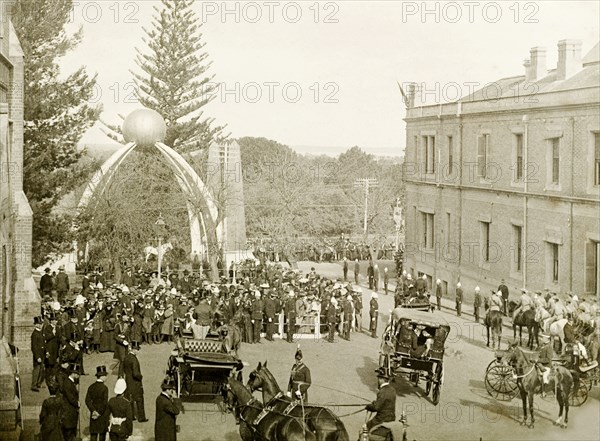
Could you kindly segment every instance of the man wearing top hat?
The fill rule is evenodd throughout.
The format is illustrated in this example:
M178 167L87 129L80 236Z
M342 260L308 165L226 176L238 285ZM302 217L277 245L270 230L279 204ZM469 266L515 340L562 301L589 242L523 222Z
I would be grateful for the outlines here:
M76 439L79 416L79 409L80 405L79 400L79 392L77 386L79 379L80 366L76 363L70 363L68 369L69 374L67 379L63 383L61 389L61 394L63 401L63 412L62 429L64 441L73 441Z
M54 283L50 274L51 270L47 267L44 271L44 275L41 276L40 283L40 290L42 294L42 296L50 295L54 286Z
M124 311L121 316L121 321L116 324L114 331L115 348L113 358L115 362L112 367L118 371L118 376L122 378L123 372L123 362L127 353L127 346L129 345L130 337L130 322L128 316Z
M498 287L497 291L500 291L502 295L503 303L503 309L502 311L505 316L507 315L507 311L509 296L509 290L505 282L505 279L502 279L499 286Z
M109 435L111 441L126 441L133 431L133 417L131 404L124 396L127 387L125 379L119 378L116 383L114 389L115 396L108 401L109 417ZM159 441L158 437L155 441Z
M92 383L89 387L86 394L85 403L90 413L90 424L89 428L90 436L90 441L105 441L109 423L108 400L108 387L104 384L107 374L106 366L103 365L96 368L96 382Z
M70 288L69 280L68 276L65 272L65 268L63 264L59 268L59 272L56 276L55 284L55 288L57 292L58 297L58 301L62 304L63 303L68 292Z
M46 378L47 382L51 376L55 375L55 369L58 365L60 341L60 336L61 332L58 326L57 318L55 313L51 312L48 316L48 322L42 328L45 344L45 359L44 359Z
M44 379L45 342L42 330L42 317L37 315L34 319L34 329L31 336L31 349L33 357L33 365L31 391L38 392Z
M133 419L142 422L148 421L145 414L144 399L144 395L142 381L143 377L140 368L139 360L137 358L137 354L139 350L139 343L133 340L129 346L129 350L123 362L123 369L127 387L125 395L132 405L133 415Z
M298 346L295 356L295 364L292 366L288 386L288 391L294 399L302 400L305 404L307 401L307 392L311 384L311 376L310 369L302 362L303 356L302 352Z
M383 369L379 369L377 372L378 382L378 390L376 399L365 407L367 411L376 413L376 415L367 422L367 428L369 431L374 427L382 423L395 421L396 395L396 391L390 383L388 377Z
M180 403L175 394L174 386L169 383L166 378L161 385L161 392L156 400L156 405L154 433L156 441L176 441L177 435L176 418L180 411Z

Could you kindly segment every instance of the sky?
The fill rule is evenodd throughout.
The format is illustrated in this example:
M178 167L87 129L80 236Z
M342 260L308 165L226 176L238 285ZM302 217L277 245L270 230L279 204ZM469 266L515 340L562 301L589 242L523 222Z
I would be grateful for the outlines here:
M195 2L194 9L199 19L214 82L221 85L212 102L205 107L205 115L215 118L233 137L254 136L272 139L305 153L337 155L355 144L371 154L401 156L405 142L405 109L397 83L416 82L427 91L427 104L452 101L460 95L467 95L473 83L484 85L500 78L524 74L523 62L532 47L545 46L548 51L548 68L556 67L558 40L581 39L583 56L599 41L599 1L566 1L495 1L417 2L407 1L289 2L285 1L229 2ZM132 71L141 72L135 63L136 48L146 52L143 27L150 28L155 7L161 7L160 1L76 0L69 29L83 28L83 42L61 60L62 73L66 74L83 65L89 73L98 75L98 84L94 101L103 105L102 120L119 124L119 114L125 115L140 107L133 95ZM83 143L104 144L111 143L96 126L84 136Z

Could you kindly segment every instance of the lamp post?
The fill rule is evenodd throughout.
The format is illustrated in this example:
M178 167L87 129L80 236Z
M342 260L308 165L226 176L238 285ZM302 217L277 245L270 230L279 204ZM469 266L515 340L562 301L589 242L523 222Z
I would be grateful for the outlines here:
M158 218L155 223L157 232L158 240L157 256L158 264L158 278L160 284L161 278L162 256L162 236L165 230L166 224L162 217L162 213L160 213Z

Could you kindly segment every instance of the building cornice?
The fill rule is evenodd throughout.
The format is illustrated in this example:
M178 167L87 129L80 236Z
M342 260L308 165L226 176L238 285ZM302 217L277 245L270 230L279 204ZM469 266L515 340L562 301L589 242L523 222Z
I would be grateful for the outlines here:
M600 199L595 199L579 197L531 192L526 192L502 188L491 188L468 185L463 185L443 183L428 182L409 179L404 179L404 183L435 187L440 189L449 188L459 190L474 190L483 192L508 194L515 196L525 196L529 198L548 199L552 199L564 202L576 202L594 205L600 205Z
M530 113L540 111L545 111L552 110L557 111L577 109L597 109L600 104L598 101L590 101L590 102L571 104L545 105L517 108L502 108L497 110L475 111L472 112L464 111L464 102L461 113L450 113L432 114L421 116L406 117L402 120L408 123L418 121L438 121L442 119L447 120L458 120L462 118L466 119L473 116L492 116ZM426 106L416 107L408 110L417 111L419 108L427 111L439 108L439 105ZM474 101L474 103L482 103L485 101ZM456 103L447 103L447 105L456 105ZM578 90L585 90L583 89L573 89L573 91ZM596 88L584 88L587 89L598 89Z

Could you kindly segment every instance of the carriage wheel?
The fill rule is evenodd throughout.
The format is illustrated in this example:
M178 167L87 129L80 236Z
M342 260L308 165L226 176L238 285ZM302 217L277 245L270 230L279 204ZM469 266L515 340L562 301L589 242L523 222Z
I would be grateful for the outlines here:
M518 390L518 386L516 381L513 377L514 372L512 368L508 366L500 364L493 360L493 365L488 366L485 377L485 384L488 394L501 401L511 401L517 394Z
M440 397L441 391L441 383L437 381L433 387L432 399L432 403L435 405L438 405Z
M181 373L179 369L176 369L176 379L175 377L176 383L176 387L177 397L180 398L181 398L181 390L182 384L181 377Z
M576 407L580 406L585 403L588 397L588 390L587 381L581 379L579 383L578 391L573 391L569 398L569 402L570 406Z
M432 380L428 380L426 383L425 391L427 396L428 396L431 390L432 385L433 381Z

